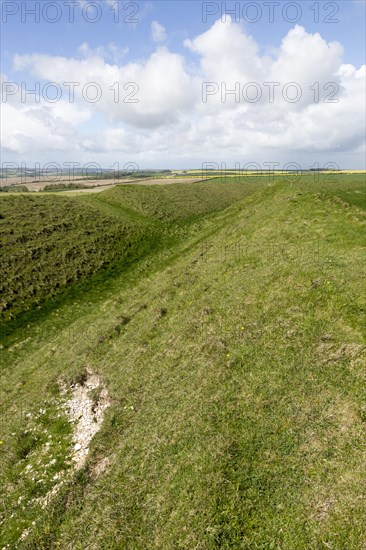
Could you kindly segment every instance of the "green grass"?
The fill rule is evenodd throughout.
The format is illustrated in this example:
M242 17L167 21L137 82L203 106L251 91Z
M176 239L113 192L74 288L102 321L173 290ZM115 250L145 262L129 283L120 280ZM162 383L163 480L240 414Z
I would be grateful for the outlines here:
M159 211L157 195L161 187L136 194L128 187L102 193L102 213L116 212L115 219L135 211L139 227L164 226L177 233L166 248L158 246L152 254L142 255L129 270L117 272L64 302L30 326L15 331L10 345L2 350L1 400L4 412L1 432L2 544L22 548L113 548L156 549L308 548L357 549L365 547L365 409L365 298L363 274L360 268L365 259L365 215L359 206L343 200L363 187L353 176L344 177L337 187L319 189L308 180L297 183L277 181L249 190L229 205L186 197L191 203L185 215L181 192L164 186ZM59 491L46 510L38 509L33 481L20 475L30 464L42 471L54 456L59 468L67 467L70 445L66 425L54 423L59 394L57 383L61 377L67 384L83 375L86 366L100 375L113 400L102 429L95 437L85 469ZM44 455L43 429L50 431L59 444L51 454ZM107 456L111 465L99 478L93 474L95 466ZM39 427L39 409L46 409L47 427ZM51 487L48 478L36 488L40 495ZM27 539L19 544L19 537L25 527L32 528ZM98 199L82 198L85 205Z
M143 186L125 185L114 188L103 193L103 200L123 208L127 207L153 219L167 222L178 221L190 221L211 213L222 210L266 184L267 182L251 184L245 181L233 182L223 182L218 178L208 182L198 183L181 183L166 185L149 185Z
M366 210L366 174L351 174L346 176L341 174L321 174L313 176L303 176L298 182L294 176L296 186L301 188L307 192L319 193L322 198L335 198L346 204L356 206L361 209Z
M14 319L22 313L41 304L76 283L85 280L87 276L122 262L126 263L148 244L146 240L154 240L153 229L148 236L144 227L126 214L117 218L71 198L36 195L3 196L0 201L0 225L2 252L1 269L2 273L1 290L1 314L2 320Z
M159 246L165 246L181 234L183 230L170 227L171 221L193 222L200 216L222 209L248 194L250 188L241 184L230 184L224 188L219 181L211 184L185 185L174 185L163 187L120 186L97 195L87 195L66 197L42 196L33 194L1 197L0 202L0 235L3 252L0 267L3 274L1 284L0 321L14 320L33 308L43 306L55 297L66 292L78 283L84 283L87 277L112 268L121 271L138 258L142 257Z

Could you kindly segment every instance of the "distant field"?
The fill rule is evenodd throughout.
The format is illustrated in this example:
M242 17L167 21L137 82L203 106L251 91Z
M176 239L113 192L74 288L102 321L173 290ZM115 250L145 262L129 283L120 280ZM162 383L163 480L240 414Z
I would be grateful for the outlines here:
M2 253L3 320L0 351L0 464L0 547L39 549L198 549L202 550L263 549L305 550L309 549L360 550L365 548L366 491L365 486L366 366L365 295L366 225L365 178L359 174L308 175L296 180L288 174L274 177L218 178L208 182L161 185L121 185L100 193L0 195L0 229ZM76 451L70 438L73 427L61 406L90 371L99 375L111 400L101 428L92 441L84 467L72 474L71 460ZM100 396L94 390L90 392L95 406Z
M143 185L146 184L164 184L184 182L187 183L194 183L208 178L201 175L193 178L188 175L179 177L153 177L155 176L140 178L137 175L134 179L128 178L123 178L117 179L112 177L108 178L92 177L85 178L81 177L75 177L71 179L69 176L59 176L49 179L45 177L39 180L17 176L5 178L0 180L0 189L6 187L8 188L12 186L19 187L25 187L31 192L37 192L45 190L59 189L76 187L89 189L93 189L98 192L109 186L125 183L131 183Z

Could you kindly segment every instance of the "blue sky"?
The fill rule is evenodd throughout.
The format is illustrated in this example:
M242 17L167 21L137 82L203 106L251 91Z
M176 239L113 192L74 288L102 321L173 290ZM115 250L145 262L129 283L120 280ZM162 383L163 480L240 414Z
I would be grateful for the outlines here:
M1 72L5 81L24 82L31 88L35 81L46 82L56 80L50 77L53 58L64 58L65 70L60 77L60 85L69 79L71 59L82 60L93 55L102 58L107 74L110 66L119 66L121 76L126 65L145 67L158 49L169 53L157 61L160 81L164 76L164 62L168 63L167 69L175 71L174 53L182 57L184 69L177 67L177 87L186 81L186 74L205 81L226 82L230 88L233 74L240 74L232 67L232 73L214 74L215 31L223 40L218 23L233 30L240 27L240 33L233 32L233 40L249 37L256 46L253 63L266 65L266 56L278 61L276 66L283 67L285 54L280 52L282 40L297 27L303 28L303 37L292 42L300 48L313 47L314 78L320 78L316 63L330 67L325 83L339 78L342 90L346 71L349 87L348 99L353 85L349 81L349 69L341 69L342 76L334 76L340 67L353 66L356 71L364 64L365 28L365 2L349 0L338 2L272 2L274 21L270 21L270 7L264 2L201 2L196 0L140 2L119 2L111 0L97 0L98 10L87 0L75 1L74 22L69 21L70 7L61 0L57 1L60 21L51 23L57 13L51 2L13 2L2 0L2 57ZM139 163L148 144L151 148L147 155L147 163L167 167L172 162L185 166L199 163L197 152L198 131L194 124L207 126L207 132L214 132L215 105L209 112L203 112L199 101L186 105L180 96L171 106L171 113L157 108L156 115L149 117L152 107L140 97L140 112L134 117L126 112L120 116L106 108L91 110L91 105L81 105L89 110L75 128L66 130L71 135L74 131L79 134L80 157L88 159L88 148L97 147L96 132L107 132L114 142L109 155L106 149L99 161L108 163L114 159L118 150L117 136L122 140L121 149L126 151L126 141L133 141ZM360 127L353 136L349 134L344 141L335 139L327 146L319 143L310 154L311 159L323 161L337 157L344 163L361 166L364 150L359 148ZM287 138L292 154L283 154L284 143L273 146L271 136L265 138L263 127L252 107L252 120L245 129L246 139L250 130L258 137L258 147L269 147L265 157L258 156L258 161L268 158L308 163L309 152ZM3 151L3 158L11 159L24 157L30 163L38 156L43 160L49 158L41 151L26 152L26 122L21 130L5 130L5 141L10 141ZM177 132L185 133L185 144L191 139L191 150L186 146L182 158L178 155L179 145L169 149L169 137L175 123ZM247 72L233 43L227 51L229 64L241 66L243 82L250 71L250 57L247 61ZM236 152L230 153L230 135L223 139L228 144L221 160L227 162L241 161ZM60 138L60 149L54 148L50 157L60 159L71 154L65 147L63 134ZM205 158L214 157L219 149L214 138L206 141ZM272 125L271 134L281 126L280 115L265 111ZM317 40L305 37L313 37L320 34L325 54L316 57ZM44 105L42 113L56 124L52 105ZM229 111L224 109L221 116L226 117L225 126L235 125ZM295 53L288 62L303 63L304 52ZM338 41L343 49L341 56L334 48L325 46ZM238 112L250 117L248 106L238 105ZM29 12L39 5L40 22ZM311 71L307 67L306 84L313 85ZM29 115L30 102L23 107L24 122ZM155 133L156 147L147 138L147 132ZM162 37L154 36L152 25L157 25ZM349 110L345 110L338 115L343 124ZM195 38L207 35L198 45L192 45ZM307 108L310 117L312 105L303 105L304 118ZM23 141L17 149L17 137L21 132ZM224 12L231 13L231 22L225 21ZM93 24L90 20L99 13L101 19ZM288 71L289 83L294 78L290 67ZM89 135L95 145L85 145ZM63 124L72 126L72 120L64 119ZM291 114L291 125L299 112ZM244 130L238 122L234 131ZM233 13L236 3L241 11ZM221 114L221 106L217 105L217 114ZM311 128L309 139L316 133ZM48 4L46 15L41 11ZM192 81L189 90L198 84ZM319 134L319 140L324 140L324 134ZM148 82L143 74L141 82ZM132 148L128 156L134 157ZM242 21L235 21L238 14ZM18 54L18 63L13 62Z
M12 76L12 57L15 52L25 54L34 52L74 57L81 43L86 41L94 48L112 41L121 47L131 49L125 60L148 56L154 49L154 43L150 37L150 25L152 20L157 20L167 29L168 35L167 45L173 50L181 53L184 49L183 40L206 31L221 14L221 2L217 2L217 13L206 16L207 22L203 22L204 14L212 8L199 0L176 0L120 2L119 16L115 16L112 8L101 0L102 18L93 24L85 21L80 0L75 2L80 8L74 7L74 22L69 24L69 14L73 10L58 0L63 14L59 22L51 23L40 17L40 22L35 22L35 17L24 11L25 23L21 22L21 4L27 4L27 10L34 10L36 2L29 0L25 2L11 2L19 5L19 11L13 15L5 15L6 0L3 0L3 15L2 40L3 55L2 64L2 71ZM297 3L302 11L297 23L304 26L308 32L318 32L328 41L338 40L343 44L345 51L344 61L358 66L364 63L366 1L360 0L346 0L338 2L303 0ZM273 2L274 23L269 21L270 7L263 2L254 2L262 9L262 15L254 8L247 7L243 14L243 9L248 2L239 2L241 18L247 30L260 44L263 50L278 46L282 38L294 24L284 19L282 12L284 6L290 2ZM297 19L297 12L288 7L285 15L290 21ZM233 13L237 2L224 2L227 13ZM50 20L55 17L56 12L50 7L48 11ZM125 18L139 20L137 24L123 22ZM93 18L93 11L90 7L87 17ZM315 21L317 11L319 15L319 22ZM314 4L319 5L318 11ZM114 22L117 17L119 23Z

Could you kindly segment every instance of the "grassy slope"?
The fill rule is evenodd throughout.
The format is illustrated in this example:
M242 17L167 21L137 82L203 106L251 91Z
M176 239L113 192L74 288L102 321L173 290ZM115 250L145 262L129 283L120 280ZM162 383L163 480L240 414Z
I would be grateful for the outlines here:
M146 233L144 226L125 212L117 218L112 215L65 197L23 195L13 196L0 198L1 217L0 223L2 250L1 270L2 274L1 287L1 321L14 319L21 313L35 307L61 292L68 286L73 285L96 272L121 262L127 263L129 259L141 246Z
M103 199L112 204L132 209L151 218L168 222L195 219L199 216L222 210L268 183L267 181L259 182L228 181L224 183L219 178L210 182L196 183L186 183L172 184L165 186L158 185L142 186L126 185L117 187L103 193Z
M301 177L302 178L294 185L306 192L317 193L326 198L332 198L357 207L366 210L366 183L365 174L354 174L346 175L337 174L321 175L313 176L310 175Z
M2 450L4 457L3 481L6 485L5 509L16 514L3 525L12 540L37 517L27 546L33 548L324 548L361 548L366 544L363 522L366 496L362 482L365 466L364 431L366 416L363 319L366 305L361 268L364 263L364 217L359 209L307 191L303 186L275 184L201 223L170 251L162 251L138 264L139 276L119 275L99 295L98 304L84 300L66 304L40 323L38 333L2 353L6 368L1 382L6 413ZM31 504L23 510L14 504L14 495L26 494L30 500L42 487L28 486L17 471L40 453L40 442L27 445L22 432L29 421L25 414L49 403L51 419L55 384L59 376L72 381L88 366L101 374L114 401L105 425L94 441L87 469L58 496L45 514ZM54 452L62 464L62 445L67 445L69 436L63 424L56 430L50 421L49 429L61 443ZM104 457L111 457L111 468L97 480L91 473L93 465Z
M31 309L41 305L80 283L84 284L87 277L99 273L103 278L103 271L113 269L122 271L133 261L150 253L158 247L169 245L179 237L184 237L184 232L166 225L176 221L192 221L203 215L223 209L253 191L254 187L231 182L223 188L221 181L210 184L187 184L162 187L121 186L101 194L63 197L31 195L0 197L0 234L3 251L0 267L2 274L1 286L0 321L16 320L13 325L18 323L17 318Z

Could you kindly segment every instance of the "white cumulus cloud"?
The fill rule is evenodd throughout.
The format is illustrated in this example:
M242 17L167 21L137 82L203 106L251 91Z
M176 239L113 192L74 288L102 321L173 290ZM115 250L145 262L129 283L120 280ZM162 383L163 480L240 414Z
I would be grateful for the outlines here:
M186 53L182 56L159 44L147 59L124 62L125 51L120 45L110 44L92 49L85 42L73 58L40 54L14 55L13 68L43 82L57 82L63 90L62 102L51 104L43 99L38 103L21 102L18 94L9 97L3 108L3 149L18 154L43 152L45 142L53 152L60 151L60 157L79 151L105 162L112 162L120 152L130 160L156 166L191 165L210 160L239 162L264 160L286 162L309 158L323 163L341 159L362 159L365 124L365 68L343 63L343 46L338 42L328 42L318 33L310 33L297 24L284 36L278 47L262 53L259 45L243 26L227 17L226 21L216 21L209 30L184 42ZM95 103L86 100L86 89L91 82L100 87L101 97ZM166 30L156 20L152 25L152 35L157 43L166 38ZM68 103L65 84L75 82L75 103ZM301 90L300 97L295 101L286 100L286 92L292 97L295 85ZM247 85L252 85L251 92L260 91L256 101L251 100ZM203 102L202 90L207 88L207 82L212 87ZM270 83L274 97L269 96Z
M151 32L152 38L154 42L161 42L165 40L166 40L166 30L164 26L159 23L159 22L154 20L151 24Z

